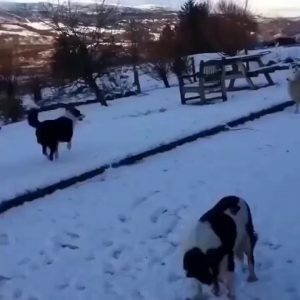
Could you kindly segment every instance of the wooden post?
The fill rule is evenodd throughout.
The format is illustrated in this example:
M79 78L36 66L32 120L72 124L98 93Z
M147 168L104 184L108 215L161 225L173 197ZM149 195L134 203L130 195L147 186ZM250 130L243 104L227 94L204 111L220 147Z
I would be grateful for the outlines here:
M181 104L184 104L182 105L186 104L185 98L185 94L183 90L184 82L182 77L180 76L178 76L179 87L181 100Z
M194 57L191 58L192 68L192 74L197 74L196 73L195 66L195 62ZM198 81L197 80L197 76L195 75L194 75L193 80L194 78L194 82Z

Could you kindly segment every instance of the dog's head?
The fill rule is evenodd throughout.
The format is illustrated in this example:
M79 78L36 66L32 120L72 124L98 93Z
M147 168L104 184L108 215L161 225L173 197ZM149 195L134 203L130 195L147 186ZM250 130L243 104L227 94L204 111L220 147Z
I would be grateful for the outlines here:
M202 283L207 285L211 285L213 283L214 277L213 271L209 264L209 262L207 256L198 248L193 248L185 253L183 260L183 265L184 269L186 272L186 276L190 278L194 278L198 280Z
M84 116L78 109L73 106L69 105L67 105L65 106L66 114L67 114L71 116L76 120L81 121L85 118L85 114Z

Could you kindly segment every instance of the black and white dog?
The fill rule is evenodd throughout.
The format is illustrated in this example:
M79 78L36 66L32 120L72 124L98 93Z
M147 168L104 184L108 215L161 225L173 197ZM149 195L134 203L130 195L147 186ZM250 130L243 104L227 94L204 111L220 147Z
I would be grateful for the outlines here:
M252 282L257 280L255 272L254 250L257 240L257 235L254 229L250 208L244 200L235 196L228 196L221 199L212 209L207 212L199 219L188 240L183 259L183 266L187 277L194 278L200 282L198 297L201 297L201 284L213 285L213 292L216 296L220 296L220 290L219 283L224 282L228 289L228 297L235 300L234 268L235 269L234 257L236 256L239 260L243 262L244 254L247 256L249 273L248 281Z
M29 125L36 129L36 133L37 141L42 147L42 151L45 156L47 156L52 162L54 157L57 159L58 157L58 144L64 142L68 143L68 149L71 150L71 143L73 135L74 128L77 121L83 120L85 116L77 109L69 105L65 105L65 115L53 120L48 120L40 122L38 118L38 109L31 109L28 114L27 118ZM48 155L47 151L49 147L50 152Z

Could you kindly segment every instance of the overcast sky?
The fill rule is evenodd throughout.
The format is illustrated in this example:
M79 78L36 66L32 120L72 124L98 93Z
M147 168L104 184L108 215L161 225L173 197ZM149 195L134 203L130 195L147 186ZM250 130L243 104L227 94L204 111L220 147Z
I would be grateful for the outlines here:
M249 0L250 7L256 12L262 12L268 15L272 14L273 15L283 15L300 16L300 0ZM163 5L175 8L178 8L181 4L185 2L184 0L107 0L107 3L114 1L124 5L133 5L152 4L156 4ZM239 3L244 3L244 0L234 0Z
M263 13L264 15L281 16L300 16L300 0L249 0L250 6L254 12L259 13ZM149 4L162 5L174 8L180 7L186 0L106 0L106 3L117 3L123 5L137 6L140 5ZM54 1L52 0L0 0L1 1L12 1L25 2ZM94 0L78 0L76 1L89 2L94 2ZM244 3L246 0L234 0L239 3ZM211 2L218 1L216 0L211 0Z

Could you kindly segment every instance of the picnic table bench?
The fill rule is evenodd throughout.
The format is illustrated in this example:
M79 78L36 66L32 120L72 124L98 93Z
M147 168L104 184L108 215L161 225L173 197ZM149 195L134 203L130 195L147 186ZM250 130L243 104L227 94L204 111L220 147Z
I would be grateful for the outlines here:
M225 57L225 60L224 60L226 72L225 73L225 80L230 80L229 86L229 90L234 89L234 84L237 79L245 79L248 84L250 88L254 90L258 88L251 79L260 75L264 75L268 85L274 85L274 82L270 74L276 71L283 69L281 64L275 64L266 66L262 61L263 56L270 52L261 52L261 53L246 55L242 55L230 57ZM250 68L250 63L254 64L255 63L258 67ZM231 68L231 70L227 71L228 68Z
M225 70L223 60L212 60L205 62L201 61L200 65L199 72L189 75L184 75L179 78L179 86L182 104L185 104L187 100L192 100L200 98L203 103L209 100L220 98L222 98L225 102L227 99L225 81ZM206 94L210 92L220 93L218 94L220 95L213 98L207 99ZM185 86L185 79L192 79L198 79L191 84ZM186 97L187 93L197 94L197 96Z
M279 70L288 69L288 66L280 64L266 65L261 61L263 56L270 52L261 52L255 54L234 56L228 57L222 55L222 57L207 61L206 62L202 61L200 63L199 72L189 75L181 76L179 79L179 86L182 105L187 101L201 98L200 99L202 103L212 99L221 98L225 101L227 100L226 91L226 80L229 80L228 90L233 90L237 79L245 79L251 89L254 90L259 89L254 83L252 79L261 75L263 75L267 81L267 85L274 85L274 82L270 74ZM206 93L216 92L221 94L219 96L209 99L206 97ZM196 82L192 84L186 84L185 79L190 79L193 78L197 78ZM197 96L187 97L185 96L190 93L197 94ZM254 63L258 66L253 67Z

